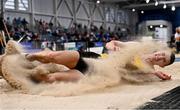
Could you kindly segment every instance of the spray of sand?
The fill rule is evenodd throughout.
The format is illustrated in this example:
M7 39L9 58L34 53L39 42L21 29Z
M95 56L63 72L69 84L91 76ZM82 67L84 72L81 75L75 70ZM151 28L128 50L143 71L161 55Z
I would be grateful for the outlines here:
M6 64L2 64L3 68L7 70L6 72L13 73L13 78L15 78L15 81L19 81L19 83L22 83L25 88L28 92L30 94L37 94L55 96L65 96L78 95L82 94L86 92L92 92L119 85L124 83L122 83L124 79L127 81L131 82L140 83L150 81L154 81L158 79L153 76L154 75L144 74L153 70L150 68L141 69L141 70L133 72L125 68L126 64L135 56L133 55L141 55L146 53L150 53L154 51L160 50L164 50L168 49L166 46L158 43L152 42L141 42L141 43L130 45L126 48L125 48L118 52L113 53L106 59L85 59L86 62L90 65L86 75L82 79L77 82L56 82L52 84L43 83L39 84L36 84L32 82L29 78L29 73L34 71L35 66L39 65L37 64L32 64L34 63L28 61L20 54L21 50L17 50L20 51L20 52L15 54L7 55L6 56L4 60L5 60ZM18 49L20 45L16 46ZM12 50L14 49L10 50L8 51L14 51Z

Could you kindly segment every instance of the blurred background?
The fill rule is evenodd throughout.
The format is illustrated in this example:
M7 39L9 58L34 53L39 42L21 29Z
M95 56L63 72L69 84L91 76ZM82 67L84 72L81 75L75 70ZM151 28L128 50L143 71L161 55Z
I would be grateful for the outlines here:
M179 42L175 39L175 33L179 34L176 30L180 25L180 0L1 0L0 7L1 14L0 33L0 38L1 45L0 49L2 54L4 52L5 44L9 39L13 39L21 43L28 52L33 52L48 48L52 50L67 50L96 51L101 52L103 47L106 42L113 40L130 41L140 39L153 39L159 41L166 42L170 48L179 48L175 42ZM177 49L177 53L179 52Z

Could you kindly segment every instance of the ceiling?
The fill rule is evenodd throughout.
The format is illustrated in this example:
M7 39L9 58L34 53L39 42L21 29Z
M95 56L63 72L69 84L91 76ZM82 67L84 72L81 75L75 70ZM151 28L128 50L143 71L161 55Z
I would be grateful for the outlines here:
M149 0L151 1L148 3L146 3L146 0L101 0L101 2L108 3L118 3L121 8L125 8L130 9L134 8L139 9L148 9L146 10L151 9L153 9L162 8L164 4L168 4L166 5L169 6L169 7L173 5L177 6L175 7L180 7L180 0L157 0L158 2L160 4L157 6L155 6L155 2L156 0Z

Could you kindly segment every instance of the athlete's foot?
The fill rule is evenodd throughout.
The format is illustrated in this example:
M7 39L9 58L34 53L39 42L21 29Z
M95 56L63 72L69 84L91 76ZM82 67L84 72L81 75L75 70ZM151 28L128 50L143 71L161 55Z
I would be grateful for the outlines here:
M44 82L45 80L45 83L48 78L47 75L41 74L35 74L37 75L32 75L31 78L31 80L37 83Z
M50 57L49 59L50 51L42 51L40 52L31 54L27 54L25 57L30 61L38 60L39 61L43 63L49 63L50 59Z
M49 74L47 77L46 81L44 82L52 83L56 81L56 79L53 75Z

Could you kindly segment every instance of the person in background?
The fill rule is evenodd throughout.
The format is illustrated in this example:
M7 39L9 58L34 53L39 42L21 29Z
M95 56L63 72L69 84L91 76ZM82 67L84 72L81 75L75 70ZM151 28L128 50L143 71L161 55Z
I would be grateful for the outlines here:
M176 32L174 36L175 38L176 48L176 52L179 53L180 49L180 27L177 27L176 30Z

